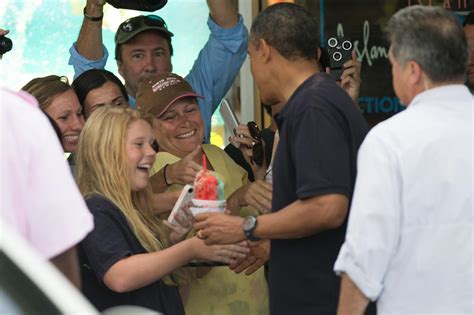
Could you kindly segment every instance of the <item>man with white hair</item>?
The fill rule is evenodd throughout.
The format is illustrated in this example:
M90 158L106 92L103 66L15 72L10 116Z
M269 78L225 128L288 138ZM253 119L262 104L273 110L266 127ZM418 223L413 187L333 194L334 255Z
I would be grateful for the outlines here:
M389 58L392 65L393 86L401 102L409 106L406 110L373 128L364 141L358 153L358 171L345 242L340 252L334 268L342 277L338 314L362 314L369 300L376 301L378 314L473 314L474 289L473 284L473 234L473 97L464 83L469 57L467 41L461 25L453 13L438 7L412 6L399 11L389 20L387 29L390 42Z

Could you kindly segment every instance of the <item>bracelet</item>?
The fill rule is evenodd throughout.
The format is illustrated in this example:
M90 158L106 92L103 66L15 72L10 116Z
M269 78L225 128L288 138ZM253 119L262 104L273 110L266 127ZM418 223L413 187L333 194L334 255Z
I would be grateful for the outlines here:
M166 176L166 170L169 165L170 164L166 164L163 169L163 177L165 182L167 186L168 186L172 185L168 183Z
M92 16L87 14L86 9L86 7L84 7L83 14L85 18L91 21L96 22L102 21L103 17L103 12L100 16L96 17Z

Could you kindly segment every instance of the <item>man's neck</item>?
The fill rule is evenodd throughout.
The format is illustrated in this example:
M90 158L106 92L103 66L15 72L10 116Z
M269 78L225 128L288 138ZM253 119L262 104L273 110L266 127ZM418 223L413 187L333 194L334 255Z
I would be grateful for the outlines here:
M127 84L125 84L125 87L128 95L133 96L131 97L136 98L136 91L135 91Z
M277 83L280 88L280 99L285 103L289 100L298 87L310 77L319 71L316 61L312 60L295 60L291 61L285 60L282 64L277 70L275 74L275 78Z

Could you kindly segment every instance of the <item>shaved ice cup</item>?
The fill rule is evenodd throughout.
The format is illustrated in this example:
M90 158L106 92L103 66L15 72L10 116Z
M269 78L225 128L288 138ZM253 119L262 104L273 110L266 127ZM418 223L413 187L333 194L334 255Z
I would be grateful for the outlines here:
M226 200L208 200L196 199L192 199L193 206L190 209L194 216L201 213L212 212L224 213L225 207Z

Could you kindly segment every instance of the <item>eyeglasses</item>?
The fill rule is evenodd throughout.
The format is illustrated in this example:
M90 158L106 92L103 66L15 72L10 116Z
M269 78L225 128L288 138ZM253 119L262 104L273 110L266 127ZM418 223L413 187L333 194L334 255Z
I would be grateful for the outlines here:
M160 17L156 15L139 15L141 16L134 17L123 22L120 26L120 30L127 33L132 32L137 29L145 25L153 27L158 27L163 28L166 30L168 30L167 26L164 20Z
M264 159L264 150L261 132L259 128L255 122L251 121L247 123L247 125L251 136L255 141L255 142L252 147L252 161L260 167L263 165Z

